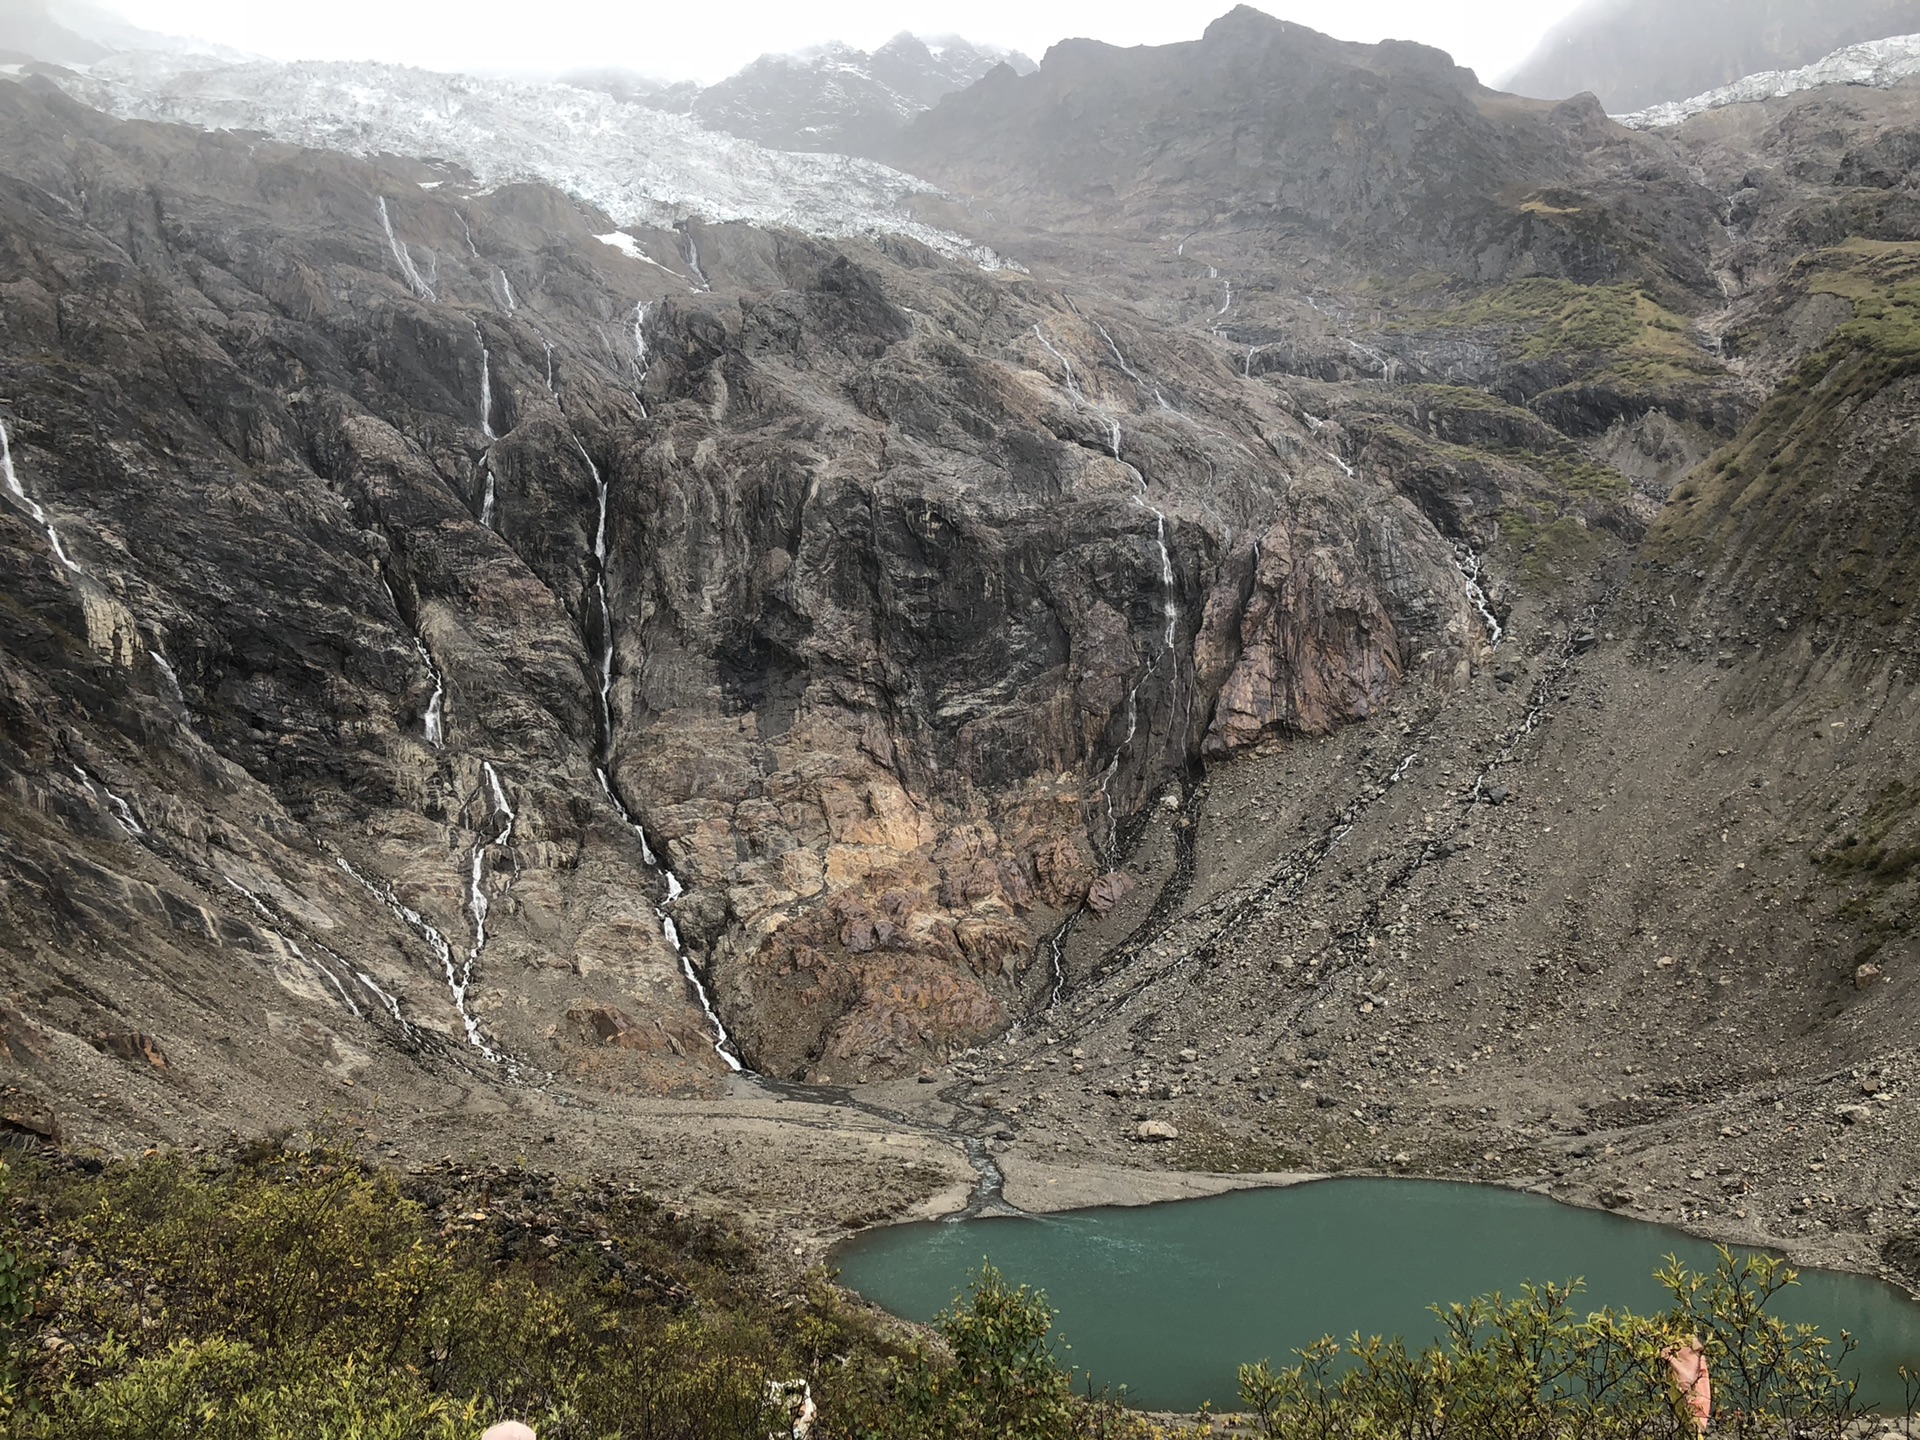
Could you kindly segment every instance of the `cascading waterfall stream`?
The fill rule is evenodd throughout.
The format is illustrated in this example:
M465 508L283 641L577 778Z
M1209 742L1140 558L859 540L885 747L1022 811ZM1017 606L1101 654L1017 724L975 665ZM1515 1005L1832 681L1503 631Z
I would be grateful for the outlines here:
M0 479L4 480L7 491L18 501L44 533L54 556L67 571L77 574L83 573L80 566L68 555L52 522L42 507L26 489L18 477L11 454L10 439L4 422L0 422Z
M330 968L315 961L283 930L284 923L278 914L255 893L223 873L220 878L232 889L242 896L268 924L268 932L305 967L327 981L355 1019L365 1019L364 1013L351 997L337 975ZM393 1013L398 1018L397 1007Z
M1080 390L1071 362L1047 337L1041 325L1036 323L1032 330L1044 349L1063 367L1065 389L1075 404L1083 408L1095 409Z
M646 376L650 368L651 358L645 334L645 326L650 304L642 302L636 305L632 313L632 333L634 352L632 367L632 389L635 399L641 406L642 419L647 417L642 392Z
M1332 450L1322 450L1324 455L1349 478L1358 478L1356 469ZM1310 430L1317 435L1319 431L1327 426L1330 422L1302 410L1302 415L1308 424Z
M490 442L497 439L491 421L493 406L490 366L490 353L476 321L470 321L481 357L480 406L480 422L483 433Z
M1481 556L1463 542L1456 550L1456 562L1465 579L1467 596L1479 614L1486 631L1490 651L1498 649L1504 637L1504 628L1492 609L1489 599L1481 583L1483 568Z
M426 740L436 749L444 748L444 706L446 689L443 675L426 646L423 635L417 630L412 630L412 637L416 652L433 682L434 689L423 718L423 728ZM382 574L381 584L388 601L403 624L407 623L391 585Z
M337 866L398 919L422 938L439 962L469 1043L489 1062L500 1063L503 1057L486 1041L480 1022L467 1007L465 986L457 969L452 946L443 933L421 914L401 901L390 883L376 884L364 876L344 857L335 856Z
M475 937L459 977L456 998L464 1007L465 995L486 946L490 901L484 885L488 850L495 848L510 850L518 817L506 794L497 770L491 761L483 761L483 775L487 785L492 815L504 817L502 828L492 840L482 839L474 848L470 862L469 893L469 913Z
M383 194L378 199L378 212L381 225L391 251L406 281L417 297L437 304L437 296L431 284L420 273L406 245L398 238L390 216L387 199Z
M695 238L690 227L682 227L679 232L685 242L689 269L703 291L711 292L713 287L709 278L701 266Z
M1110 788L1124 756L1131 748L1138 731L1138 696L1164 659L1172 659L1177 673L1178 611L1176 578L1167 541L1166 514L1152 502L1145 475L1122 457L1122 430L1117 420L1110 422L1110 440L1113 456L1132 476L1137 487L1133 503L1155 516L1155 542L1161 565L1162 612L1167 624L1160 649L1128 694L1128 733L1102 778L1100 789L1109 820L1109 864L1118 859L1118 824Z
M611 703L616 645L607 579L610 488L605 477L576 434L573 442L591 477L594 487L596 511L593 544L593 597L598 616L599 650L597 666L600 736L595 762L595 776L614 811L637 838L646 867L660 871L665 890L664 900L654 908L663 936L679 960L683 976L701 1009L714 1040L714 1050L733 1073L744 1073L745 1067L733 1050L733 1042L680 936L669 907L686 892L672 869L663 866L644 828L615 791L610 769L614 738L614 717ZM648 306L638 304L633 312L634 390L637 399L651 359L644 329Z
M496 481L492 460L492 445L498 438L492 426L493 400L489 351L476 321L470 321L481 357L480 404L480 423L483 434L488 443L477 465L484 471L485 479L480 521L483 526L493 529L496 504Z
M73 761L71 768L90 792L104 801L108 809L131 839L140 839L146 835L146 830L136 817L129 802L109 788L78 763Z
M1174 407L1167 400L1158 386L1144 377L1129 363L1121 349L1103 324L1084 316L1099 334L1122 371L1136 385L1143 395L1150 395L1161 410L1173 411Z
M509 278L503 268L494 267L488 282L497 303L510 315L516 312L518 307ZM485 261L478 250L471 233L468 217L464 212L458 212L462 225L463 235L472 259L484 265Z
M1134 503L1155 517L1155 543L1160 561L1163 614L1167 622L1161 648L1129 690L1126 706L1126 732L1102 776L1097 790L1108 821L1107 864L1117 866L1119 855L1119 823L1111 788L1125 757L1131 750L1139 732L1139 695L1164 660L1171 658L1177 670L1178 622L1177 582L1167 539L1167 516L1153 501L1144 473L1123 458L1123 432L1119 420L1090 402L1079 386L1068 358L1052 343L1037 323L1033 332L1045 350L1061 364L1068 396L1080 407L1090 411L1106 424L1110 455L1132 475L1136 488ZM1146 387L1113 345L1111 337L1106 337L1122 367L1141 387Z

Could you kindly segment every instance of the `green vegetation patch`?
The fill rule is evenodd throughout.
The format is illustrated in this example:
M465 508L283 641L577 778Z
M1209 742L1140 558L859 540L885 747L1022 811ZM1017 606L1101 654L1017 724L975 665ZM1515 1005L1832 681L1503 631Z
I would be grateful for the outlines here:
M473 1440L495 1418L524 1418L547 1440L751 1440L792 1434L806 1404L813 1440L1169 1440L1218 1432L1163 1425L1075 1387L1045 1297L985 1267L925 1338L843 1301L818 1271L794 1285L768 1274L745 1235L612 1184L565 1189L550 1178L511 1169L398 1178L323 1146L117 1163L97 1177L20 1161L0 1168L0 1435L12 1440ZM1279 1371L1264 1360L1241 1371L1247 1425L1263 1436L1305 1440L1484 1440L1698 1440L1663 1355L1694 1336L1712 1365L1721 1429L1737 1439L1839 1440L1852 1416L1852 1389L1836 1372L1851 1346L1774 1320L1765 1302L1793 1277L1780 1261L1723 1255L1716 1274L1690 1274L1673 1262L1663 1277L1675 1300L1665 1316L1575 1312L1572 1288L1527 1289L1517 1302L1495 1296L1442 1310L1443 1341L1416 1354L1394 1340L1321 1341Z
M1617 539L1604 531L1592 529L1567 516L1545 517L1520 509L1508 509L1496 517L1502 538L1518 555L1521 569L1537 586L1565 580L1569 575L1581 573L1602 553L1618 544Z
M1748 1440L1787 1434L1833 1437L1844 1432L1854 1411L1854 1387L1838 1371L1853 1342L1830 1343L1808 1328L1787 1325L1768 1313L1767 1302L1795 1278L1783 1261L1770 1257L1737 1258L1725 1249L1713 1274L1691 1273L1673 1259L1658 1275L1675 1302L1666 1315L1647 1317L1611 1311L1582 1314L1572 1304L1581 1287L1525 1286L1517 1300L1494 1296L1436 1308L1444 1331L1440 1342L1415 1354L1398 1339L1355 1335L1343 1345L1328 1337L1299 1353L1299 1364L1276 1369L1267 1361L1240 1368L1242 1395L1255 1434L1266 1440L1351 1440L1378 1437L1508 1437L1517 1440L1696 1440L1702 1431L1688 1412L1668 1356L1697 1345L1712 1374L1713 1433Z
M1838 296L1852 303L1855 315L1836 332L1829 344L1863 350L1896 362L1920 358L1920 244L1854 240L1811 257L1811 292Z
M1691 380L1720 373L1723 368L1690 337L1687 319L1663 306L1643 288L1633 285L1585 286L1557 278L1533 277L1490 290L1438 315L1421 317L1421 323L1449 328L1502 327L1514 330L1513 357L1536 361L1583 358L1613 377L1646 385Z
M1749 563L1764 560L1813 582L1804 589L1822 615L1857 623L1893 624L1912 589L1907 576L1920 558L1900 482L1863 486L1857 464L1841 457L1860 431L1855 419L1861 407L1893 383L1920 373L1920 245L1854 240L1801 261L1809 291L1848 299L1855 312L1777 388L1741 434L1693 472L1674 492L1648 543L1655 558L1699 564L1736 545ZM1822 492L1841 483L1851 487L1851 501L1816 527L1808 524Z

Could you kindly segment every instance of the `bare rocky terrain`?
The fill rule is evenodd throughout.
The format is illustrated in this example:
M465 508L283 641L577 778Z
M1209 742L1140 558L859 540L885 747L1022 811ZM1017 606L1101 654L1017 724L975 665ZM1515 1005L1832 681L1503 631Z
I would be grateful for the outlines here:
M924 221L1019 259L994 271L893 232L832 239L746 222L625 226L549 184L482 185L446 161L351 155L87 110L42 74L0 82L0 390L11 496L0 512L0 1052L10 1136L84 1152L322 1124L394 1160L630 1173L671 1195L743 1214L798 1264L857 1226L992 1201L997 1167L1015 1205L1142 1200L1303 1173L1425 1173L1515 1185L1913 1282L1920 1167L1913 1103L1915 374L1920 372L1913 87L1824 89L1629 132L1592 104L1500 96L1422 46L1348 46L1240 9L1191 45L1128 52L1074 41L1027 76L1001 69L904 125L883 157L942 187L913 200Z

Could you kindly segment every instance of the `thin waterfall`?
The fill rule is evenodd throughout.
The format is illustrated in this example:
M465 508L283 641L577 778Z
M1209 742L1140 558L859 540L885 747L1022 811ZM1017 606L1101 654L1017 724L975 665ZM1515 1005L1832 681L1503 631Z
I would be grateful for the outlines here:
M475 847L470 860L469 911L474 933L474 941L468 955L462 979L462 990L470 979L484 951L487 939L487 922L490 912L490 901L484 886L487 852L493 848L510 849L517 820L517 815L506 795L497 770L491 761L483 761L483 771L491 807L490 816L503 817L502 828L492 840L482 839Z
M1504 628L1493 611L1488 597L1481 583L1483 568L1480 555L1463 542L1456 548L1456 563L1465 579L1467 596L1480 616L1487 635L1489 650L1497 650L1504 637Z
M11 454L10 439L4 422L0 422L0 476L9 492L26 510L32 519L44 532L55 557L66 570L77 574L82 573L81 568L66 552L55 527L44 510L26 489L18 477Z
M111 790L82 766L76 762L71 764L72 769L90 793L103 800L116 820L132 839L138 839L145 836L146 830L136 817L129 802Z
M245 898L257 913L268 922L269 931L301 964L327 981L355 1019L365 1019L364 1014L331 968L316 961L306 954L299 944L284 932L285 921L253 891L221 872L221 879L232 889Z
M441 931L419 913L401 901L390 883L376 884L361 874L344 857L336 856L337 866L425 941L440 965L469 1044L490 1062L499 1063L503 1056L487 1042L479 1021L467 1007L466 985L456 967L452 945Z
M1088 320L1098 332L1124 374L1133 381L1143 394L1150 394L1158 406L1165 411L1175 409L1166 399L1157 385L1149 381L1135 370L1109 332L1098 320Z
M711 282L701 266L695 238L690 227L682 226L679 232L684 239L687 253L687 262L692 273L703 290L711 292L713 288Z
M1089 410L1107 426L1109 453L1132 476L1136 488L1134 503L1155 517L1155 544L1159 559L1163 617L1167 620L1161 646L1129 691L1126 706L1126 733L1101 777L1098 793L1108 821L1108 864L1113 865L1118 859L1118 818L1111 788L1126 755L1131 751L1140 729L1139 695L1164 660L1171 660L1175 668L1174 683L1179 680L1177 577L1171 560L1166 513L1152 501L1150 488L1143 473L1124 459L1122 427L1118 418L1090 403L1076 382L1070 360L1052 344L1039 324L1033 330L1041 345L1062 365L1068 395L1078 406ZM1132 373L1115 347L1116 358L1121 358L1122 367Z
M479 519L483 526L493 529L497 500L496 477L492 459L493 443L499 438L492 427L493 399L489 350L476 321L469 318L481 355L480 402L480 423L483 434L488 443L477 464L484 475L483 497Z
M398 238L390 216L387 199L383 194L378 199L378 213L382 228L396 262L409 286L417 296L431 303L437 303L437 296L432 285L420 273L407 246Z
M742 1074L745 1069L707 988L682 941L669 907L686 892L674 871L662 864L643 826L619 796L612 779L611 766L614 743L614 719L611 701L616 650L615 633L607 582L610 488L605 476L576 434L572 439L594 485L595 515L592 548L592 595L598 622L599 649L596 666L596 687L599 705L599 742L595 759L595 775L610 805L638 841L644 865L660 873L665 890L663 900L654 907L663 936L678 958L684 976L706 1019L718 1055L731 1071ZM637 304L631 317L634 358L633 387L637 399L651 361L644 328L649 306Z
M1062 366L1065 378L1065 388L1075 404L1085 408L1093 408L1079 387L1071 362L1047 337L1041 325L1036 323L1032 330L1044 349Z
M489 351L476 321L469 320L480 351L481 361L480 404L480 424L484 435L490 442L498 438L492 426L493 401Z
M424 736L435 749L444 747L444 705L446 689L443 675L426 645L423 633L414 628L411 632L416 652L432 681L434 688L423 719ZM382 589L396 615L406 624L406 617L390 584L382 574L381 579Z
M634 308L631 318L634 357L631 368L632 380L632 393L641 407L642 418L646 416L643 394L643 386L651 364L651 355L645 333L646 322L651 305L647 303L638 303Z

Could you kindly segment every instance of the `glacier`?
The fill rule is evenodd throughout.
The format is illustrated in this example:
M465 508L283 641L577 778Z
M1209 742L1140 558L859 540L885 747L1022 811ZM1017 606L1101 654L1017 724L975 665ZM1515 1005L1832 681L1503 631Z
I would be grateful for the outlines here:
M1685 100L1660 104L1637 112L1611 117L1629 128L1644 130L1675 127L1696 115L1725 106L1777 98L1828 85L1850 85L1885 89L1920 74L1920 34L1907 34L1845 47L1799 69L1763 71Z
M366 157L387 154L439 156L467 170L485 190L518 181L545 182L605 212L620 226L662 226L691 219L788 227L830 238L880 234L902 235L986 269L1021 268L962 236L919 222L910 211L915 196L941 197L932 184L872 161L842 155L781 151L704 128L689 118L572 86L443 73L378 62L261 62L207 66L202 58L142 52L112 55L86 69L49 75L75 99L120 118L185 124L203 129L260 132L283 142Z

